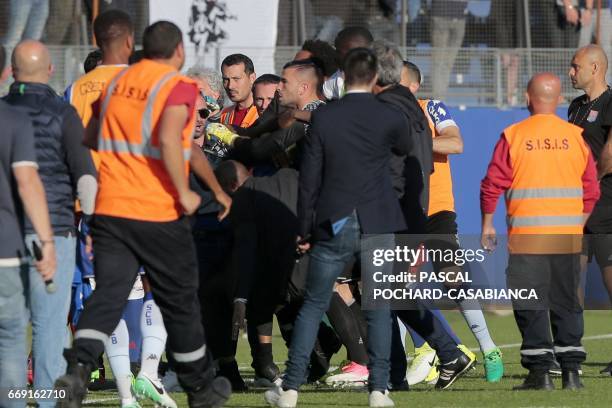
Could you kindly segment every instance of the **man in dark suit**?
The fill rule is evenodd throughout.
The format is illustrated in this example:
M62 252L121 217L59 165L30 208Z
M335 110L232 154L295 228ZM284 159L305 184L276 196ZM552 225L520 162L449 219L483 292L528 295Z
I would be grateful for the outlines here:
M400 112L376 99L371 93L376 81L377 62L373 51L358 47L347 54L344 64L347 93L339 102L322 107L313 113L310 134L306 137L302 160L298 201L299 234L307 239L298 241L300 250L307 251L313 243L303 305L296 321L283 386L266 392L266 402L278 407L295 407L297 403L297 391L304 378L320 321L329 305L335 280L351 260L376 248L390 248L394 246L393 233L406 228L404 218L392 186L389 171L389 163L392 147L407 152L412 142L410 138L401 138L402 133L410 127ZM393 407L393 402L388 396L387 385L389 373L390 334L391 326L388 304L365 312L368 323L369 387L369 403L371 407ZM388 275L391 264L376 269ZM362 274L374 273L366 262ZM364 298L372 295L364 293Z

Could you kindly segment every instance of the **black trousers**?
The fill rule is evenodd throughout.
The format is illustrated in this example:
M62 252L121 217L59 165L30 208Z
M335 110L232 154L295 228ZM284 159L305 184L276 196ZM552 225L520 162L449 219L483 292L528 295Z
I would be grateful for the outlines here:
M513 301L514 315L523 339L521 349L521 365L531 371L544 371L549 369L555 356L563 369L576 370L586 357L585 351L581 344L584 329L583 310L578 299L578 287L580 280L580 254L544 255L524 255L510 254L507 275L507 285L509 289L535 289L539 300Z
M168 344L180 383L187 392L194 391L206 385L215 376L207 349L200 317L200 308L197 295L198 277L195 249L188 220L184 218L170 222L146 222L99 215L94 218L92 226L92 237L94 241L96 289L86 303L75 334L74 347L79 361L96 366L98 356L104 351L104 341L116 327L120 319L140 266L144 266L155 300L161 311L168 336Z
M200 285L198 291L201 307L202 324L207 335L207 343L214 359L227 360L232 360L236 354L237 342L232 340L232 321L234 292L236 277L231 275L230 261L232 250L232 232L227 221L218 222L215 214L195 216L195 224L193 228L193 240L196 245Z

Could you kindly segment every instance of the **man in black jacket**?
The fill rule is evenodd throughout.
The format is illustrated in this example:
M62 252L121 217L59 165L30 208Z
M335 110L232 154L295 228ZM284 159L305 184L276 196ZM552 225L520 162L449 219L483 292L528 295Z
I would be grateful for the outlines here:
M266 392L266 401L275 406L291 407L297 404L297 391L303 380L320 320L328 307L335 281L350 260L375 248L391 247L394 243L393 232L405 229L404 218L392 187L388 169L392 146L397 146L399 153L406 153L411 147L409 138L406 145L398 145L398 140L408 125L399 112L377 100L371 93L376 80L376 58L371 50L360 48L349 51L345 60L344 69L348 92L338 103L326 105L314 112L309 136L305 140L300 177L298 209L299 232L307 241L298 241L300 250L307 251L313 241L305 299L297 319L282 387ZM394 406L388 395L387 386L389 373L390 331L390 311L382 304L377 310L367 310L366 315L368 322L368 337L370 406ZM363 274L373 273L369 268L364 268ZM390 273L387 266L383 273ZM361 233L373 235L362 237Z
M215 174L224 190L233 197L232 210L228 218L234 241L229 271L224 274L226 281L231 281L233 304L233 322L232 338L237 339L239 330L244 328L244 318L248 317L248 332L255 373L255 386L269 386L279 379L280 370L274 363L272 352L272 319L276 313L283 338L289 344L294 320L303 298L304 284L308 263L307 254L296 259L295 243L298 231L297 207L298 185L298 172L293 169L285 168L268 177L252 177L244 165L231 159L217 166ZM319 333L320 342L311 356L309 379L313 381L326 373L329 366L328 360L340 347L333 332L322 323Z
M406 155L399 154L394 150L392 155L391 168L393 186L400 200L408 228L407 232L413 234L424 233L429 201L429 181L430 175L433 171L433 146L430 128L426 118L415 97L409 90L399 84L402 63L401 56L398 51L382 43L376 42L372 47L379 57L379 76L377 85L374 90L378 99L393 106L402 112L409 121L410 127L406 130L413 141L410 151Z
M416 99L410 90L403 86L399 85L403 63L401 55L396 48L376 41L372 47L378 59L378 80L375 89L378 99L393 106L402 112L410 124L410 128L406 129L407 136L412 140L411 149L407 154L403 155L394 150L391 163L391 172L395 190L399 198L408 227L405 233L412 234L425 234L429 201L429 182L433 167L433 146L431 132L426 118ZM430 310L418 303L395 312L400 319L428 341L437 352L441 362L442 374L436 384L436 388L445 389L451 386L455 380L469 369L474 364L467 355L457 348L457 344ZM405 355L400 341L394 341L394 346L400 345L392 351L399 352L393 359L392 366L398 364L403 368L398 371L403 375L405 371ZM394 385L402 382L401 378L391 378ZM420 242L410 242L409 245L414 246ZM411 236L401 238L411 241Z
M29 117L34 127L35 147L40 176L46 193L54 236L52 240L37 236L31 222L26 222L26 243L31 247L33 241L37 241L43 248L54 245L57 257L57 271L53 279L57 290L54 294L47 292L33 265L30 269L30 284L31 314L33 330L34 388L38 390L52 390L55 381L66 369L62 351L65 343L66 327L72 279L75 268L76 246L74 211L74 199L78 196L83 213L87 216L93 213L97 188L96 173L92 159L87 148L82 143L84 132L79 116L73 107L64 101L47 85L52 72L51 58L47 49L41 42L26 40L17 45L13 52L12 64L15 80L4 100ZM56 406L52 399L39 399L38 404L42 407Z

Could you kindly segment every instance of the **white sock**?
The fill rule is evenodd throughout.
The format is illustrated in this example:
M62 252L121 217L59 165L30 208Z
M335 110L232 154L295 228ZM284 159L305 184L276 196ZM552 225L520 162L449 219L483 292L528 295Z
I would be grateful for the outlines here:
M489 333L485 318L478 302L473 300L462 300L464 301L458 302L462 313L471 330L478 342L480 348L483 353L493 350L496 346Z
M145 374L150 378L154 380L158 380L158 369L161 356L165 349L167 334L163 322L162 316L159 307L155 304L153 299L146 299L143 305L141 317L141 329L143 340L141 352L141 372Z
M129 336L127 326L122 318L117 327L106 342L105 349L112 372L116 382L118 393L123 405L128 403L133 402L134 398L131 391L131 380L132 374L130 369L129 348Z

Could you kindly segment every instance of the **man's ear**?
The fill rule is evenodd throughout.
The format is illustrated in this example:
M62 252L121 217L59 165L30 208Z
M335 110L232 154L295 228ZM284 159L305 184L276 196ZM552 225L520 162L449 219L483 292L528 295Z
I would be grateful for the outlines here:
M301 95L305 94L310 86L309 84L305 83L301 83L299 87L299 91L300 95Z
M125 46L131 51L129 52L133 52L134 48L134 39L133 35L129 35L126 37L126 41Z
M249 79L251 84L251 87L255 81L257 77L255 72L254 72L249 75Z
M0 84L4 83L8 78L11 74L12 70L10 65L7 65L4 69L0 71Z
M417 93L420 88L420 84L417 82L411 82L409 86L410 91L415 95Z

